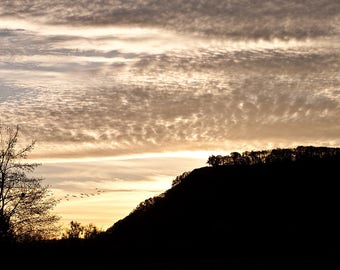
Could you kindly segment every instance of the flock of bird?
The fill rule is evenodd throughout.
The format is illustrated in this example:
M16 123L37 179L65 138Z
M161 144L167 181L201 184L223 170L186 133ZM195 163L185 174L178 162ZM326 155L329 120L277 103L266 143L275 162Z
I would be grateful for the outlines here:
M84 192L77 194L71 194L69 193L62 197L60 200L64 200L69 201L70 199L83 198L88 198L93 196L97 196L105 192L105 190L100 189L96 188L94 192L88 193L84 193Z

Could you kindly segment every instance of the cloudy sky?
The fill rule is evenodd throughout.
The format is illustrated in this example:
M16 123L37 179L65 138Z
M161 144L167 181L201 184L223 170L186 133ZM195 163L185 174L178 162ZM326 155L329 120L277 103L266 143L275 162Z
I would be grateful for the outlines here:
M37 143L31 157L42 162L42 166L37 170L63 199L57 209L65 222L75 219L84 223L92 223L106 227L127 214L141 201L170 187L174 177L185 171L204 166L209 155L213 153L305 145L340 146L340 1L330 0L77 0L73 1L63 0L0 0L0 123L20 125L23 140L36 139Z

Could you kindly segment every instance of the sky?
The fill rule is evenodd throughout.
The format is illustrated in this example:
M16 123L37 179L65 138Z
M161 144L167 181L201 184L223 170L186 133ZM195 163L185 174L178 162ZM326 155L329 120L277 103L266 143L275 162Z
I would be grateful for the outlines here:
M340 2L334 0L76 0L0 0L0 123L8 125L19 125L22 141L36 140L36 146L29 158L42 164L36 171L51 187L60 201L55 211L62 216L63 225L74 219L84 224L92 223L104 229L131 212L141 201L161 193L170 188L173 179L184 172L205 166L209 155L303 145L328 146L340 146Z

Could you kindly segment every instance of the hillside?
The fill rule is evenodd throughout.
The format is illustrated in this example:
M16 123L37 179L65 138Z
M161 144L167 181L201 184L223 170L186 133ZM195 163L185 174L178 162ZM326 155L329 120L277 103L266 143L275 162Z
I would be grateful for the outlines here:
M327 256L337 250L340 235L338 213L340 204L339 187L340 149L320 147L299 147L295 149L275 149L268 151L233 153L229 156L217 158L228 161L214 163L210 166L196 169L175 179L173 187L164 193L143 202L129 215L115 224L107 230L106 236L122 248L163 254L173 252L172 257L194 255L227 257L240 256L261 256L265 255L310 256L318 255ZM254 156L252 160L247 157Z

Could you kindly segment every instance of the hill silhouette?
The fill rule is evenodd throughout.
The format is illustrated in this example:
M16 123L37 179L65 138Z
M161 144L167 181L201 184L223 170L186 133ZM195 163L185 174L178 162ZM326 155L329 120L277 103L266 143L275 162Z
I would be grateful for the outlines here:
M234 152L227 156L210 156L208 162L211 166L195 169L176 178L171 189L157 196L142 202L132 213L109 228L106 233L107 237L127 248L163 254L168 251L173 256L225 257L258 256L326 256L337 253L340 233L340 223L338 216L340 203L339 188L340 148L301 146L293 149L277 149L239 153Z
M57 256L66 270L63 261L69 261L68 266L74 269L79 263L79 257L83 258L82 263L87 265L89 269L98 262L113 269L174 269L219 269L235 264L244 266L265 265L277 266L306 265L339 265L340 221L338 217L340 204L339 188L340 148L300 146L292 149L277 149L239 153L234 152L226 156L210 156L207 161L208 166L186 172L174 179L172 187L163 193L142 202L127 216L114 224L105 232L99 235L96 239L71 241L63 240L39 246L49 260Z

